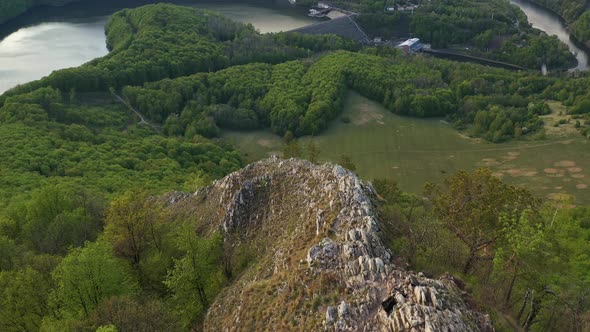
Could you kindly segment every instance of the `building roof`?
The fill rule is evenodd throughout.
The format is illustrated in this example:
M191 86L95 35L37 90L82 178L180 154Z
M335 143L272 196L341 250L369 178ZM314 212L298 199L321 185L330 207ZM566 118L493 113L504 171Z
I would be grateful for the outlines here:
M410 39L409 39L400 44L399 47L408 46L410 47L419 42L421 41L417 38L412 38Z

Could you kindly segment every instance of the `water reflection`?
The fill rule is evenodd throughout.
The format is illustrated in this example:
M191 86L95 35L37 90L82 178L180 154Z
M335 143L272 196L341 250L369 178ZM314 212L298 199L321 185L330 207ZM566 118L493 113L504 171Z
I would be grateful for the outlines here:
M557 36L560 40L568 46L570 50L576 57L578 61L578 66L573 69L584 70L588 70L588 55L581 49L574 44L570 39L570 35L566 27L559 17L553 13L543 8L528 2L519 0L511 0L512 3L520 7L526 15L533 27L544 31L548 34Z
M28 14L0 27L0 38L6 36L0 43L0 93L16 85L38 79L58 69L78 66L93 59L107 54L105 43L104 26L109 15L125 7L135 7L154 1L124 0L104 0L99 3L76 3L61 8L49 7L42 7L34 9ZM287 1L265 2L256 1L239 3L219 1L211 2L179 0L169 2L217 11L237 21L251 23L261 32L274 32L294 29L318 21L306 16L304 9L289 6Z
M85 23L45 23L35 26L21 29L10 35L0 42L0 91L4 91L15 85L33 80L49 74L55 69L76 66L89 61L97 57L107 54L107 50L105 46L103 28L106 18Z

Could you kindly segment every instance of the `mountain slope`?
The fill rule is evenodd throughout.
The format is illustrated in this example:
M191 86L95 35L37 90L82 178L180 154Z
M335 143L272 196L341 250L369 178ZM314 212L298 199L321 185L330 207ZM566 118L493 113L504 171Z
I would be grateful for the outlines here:
M259 330L291 330L386 331L390 330L425 331L493 331L489 317L472 310L462 298L461 291L449 275L436 281L393 265L392 255L382 243L378 220L373 208L374 193L371 186L362 182L352 173L339 166L329 165L318 166L302 160L272 158L252 164L197 192L193 195L172 194L167 198L174 209L184 215L199 219L208 233L223 232L226 254L251 257L244 272L220 294L210 308L204 323L204 331Z

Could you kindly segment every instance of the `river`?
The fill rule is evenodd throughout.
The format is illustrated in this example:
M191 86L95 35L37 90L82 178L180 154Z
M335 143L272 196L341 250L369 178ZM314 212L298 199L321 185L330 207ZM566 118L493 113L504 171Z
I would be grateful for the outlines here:
M108 52L105 45L104 25L111 14L123 8L131 8L158 1L132 0L104 0L99 2L76 3L61 7L38 7L12 21L0 26L0 93L16 85L38 79L58 69L78 66L95 58L103 56ZM292 6L286 0L266 1L199 1L181 0L168 2L217 11L237 21L251 23L261 32L275 32L289 30L317 22L317 20L306 16L306 9Z
M588 55L571 41L569 33L566 26L562 21L561 18L554 13L540 6L525 0L511 0L511 3L518 6L526 15L528 20L534 28L545 31L547 34L556 36L564 43L568 46L570 50L576 57L578 64L573 70L589 70L589 64Z
M16 85L40 78L58 69L77 66L93 59L107 54L103 27L109 15L123 8L132 8L158 0L104 0L99 3L95 2L74 3L63 7L39 7L12 21L0 26L0 93ZM287 0L252 0L247 2L206 0L202 1L179 0L167 2L215 10L222 13L235 20L251 23L262 32L273 32L293 29L313 23L318 20L306 17L306 9L290 6ZM568 31L558 16L538 6L522 0L511 0L513 4L518 5L525 13L533 26L557 37L566 44L575 55L579 63L575 69L588 70L588 55L571 42Z

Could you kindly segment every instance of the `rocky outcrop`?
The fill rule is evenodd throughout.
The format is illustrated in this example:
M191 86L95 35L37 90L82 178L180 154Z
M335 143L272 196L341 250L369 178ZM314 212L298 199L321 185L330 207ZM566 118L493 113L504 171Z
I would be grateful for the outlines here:
M380 240L379 222L373 207L374 192L371 186L362 182L351 172L337 165L317 165L301 160L272 158L252 164L237 172L190 196L175 196L174 203L206 222L210 232L222 231L229 251L237 258L247 252L252 259L243 273L219 296L208 312L204 325L206 331L263 330L394 331L493 331L489 317L473 310L467 305L462 292L450 275L434 281L419 273L406 271L394 265L391 253Z

